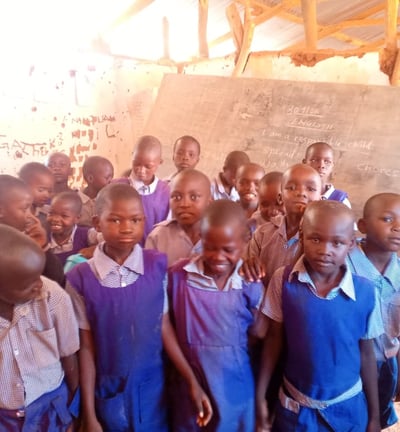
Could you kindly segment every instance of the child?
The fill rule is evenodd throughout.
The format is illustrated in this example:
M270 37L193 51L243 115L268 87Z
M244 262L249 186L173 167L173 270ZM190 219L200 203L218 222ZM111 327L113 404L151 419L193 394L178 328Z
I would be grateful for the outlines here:
M271 221L272 218L283 216L284 212L283 202L280 197L283 172L268 172L260 181L258 191L259 200L258 209L251 217L255 220L256 228L264 223Z
M166 256L152 250L142 250L139 245L144 231L144 212L140 197L136 190L125 184L109 184L101 190L96 200L96 213L94 224L97 230L103 234L104 240L96 249L92 259L76 266L67 274L68 284L67 289L71 294L78 318L81 340L81 347L79 355L83 416L86 430L92 432L103 430L167 431L162 352L162 340L167 352L192 389L191 395L196 407L195 416L200 425L206 425L212 415L209 400L200 387L191 369L179 349L173 329L169 321L165 290L166 274Z
M154 136L147 135L141 137L138 141L133 154L132 171L130 178L122 178L115 180L115 182L129 184L137 190L141 196L145 214L145 224L144 235L141 243L142 245L155 224L167 219L169 211L169 187L167 183L159 179L155 174L159 166L162 162L161 153L161 142Z
M318 174L312 167L302 164L297 164L285 171L282 178L281 200L285 208L285 215L282 219L272 220L262 225L257 229L249 243L247 251L247 257L256 257L263 263L266 274L264 281L266 287L275 270L283 265L288 264L295 258L299 250L298 233L300 222L307 204L320 199L321 180Z
M50 170L53 174L55 179L54 192L57 193L73 190L68 185L69 178L72 174L71 162L69 158L66 154L59 152L54 152L48 157L47 165Z
M64 285L64 274L62 266L60 262L49 249L47 234L40 222L31 212L32 203L33 199L27 185L21 180L9 175L0 175L0 224L8 225L24 233L31 238L45 251L46 261L43 275L55 281L62 286Z
M274 367L281 352L285 335L287 350L284 363L284 381L279 393L279 401L272 430L276 432L316 431L380 432L378 408L377 375L372 339L382 333L381 327L373 328L375 309L374 285L366 279L353 275L345 264L345 258L354 243L354 218L352 212L344 204L333 201L318 201L308 205L305 211L301 229L301 239L305 253L295 264L278 269L271 280L261 311L270 320L264 344L263 355L257 387L257 409L260 429L265 430L268 414L264 397Z
M47 432L66 432L72 420L68 407L78 386L78 372L76 354L79 348L79 340L78 329L70 298L55 282L41 276L45 263L45 255L38 245L27 236L6 225L0 225L0 350L1 354L0 369L0 430L13 432L24 431Z
M341 190L334 188L333 184L330 183L334 165L334 155L333 148L328 143L322 142L316 142L307 147L305 157L302 163L308 164L318 171L322 181L321 198L324 199L334 200L342 202L350 208L351 208L347 193Z
M33 199L32 212L41 222L44 227L47 228L46 221L48 210L48 205L52 196L54 188L54 177L51 171L43 164L36 162L30 162L22 166L19 173L19 178L27 184L32 194Z
M82 207L82 202L78 194L70 191L57 194L52 200L47 220L50 230L50 249L58 258L64 266L68 257L77 253L82 249L94 244L96 244L96 234L95 229L91 230L86 226L78 226Z
M198 164L200 155L200 144L193 136L186 135L177 139L174 144L173 151L173 161L177 170L177 171L165 179L166 182L170 183L173 178L180 172L185 169L190 168L194 169L197 164Z
M249 220L258 207L258 191L261 178L264 176L265 172L263 167L255 163L249 163L241 165L237 170L235 181L235 186L239 196L239 201Z
M229 199L233 201L239 201L239 196L235 187L235 181L237 169L242 165L250 162L248 155L242 151L232 151L227 155L223 165L223 169L213 181L211 185L211 193L213 200L224 199Z
M94 215L95 199L99 191L105 186L111 182L114 172L113 166L109 160L100 156L90 156L85 161L82 168L83 177L87 185L82 191L78 191L78 194L82 201L82 209L78 225L92 227L92 220Z
M253 322L253 314L260 300L262 287L260 283L247 283L239 275L238 270L241 265L241 258L246 242L246 217L239 204L225 199L210 203L201 222L201 236L203 250L200 256L180 261L171 267L169 274L168 290L171 308L171 317L176 329L178 341L185 355L196 374L201 385L208 390L213 404L213 417L207 429L209 431L244 431L253 432L255 427L254 406L254 382L248 349L248 331ZM188 431L200 431L193 421L194 409L188 402L188 387L179 380L173 386L173 432Z
M393 400L397 393L399 345L400 329L400 264L397 254L400 248L400 195L392 193L383 193L372 196L366 203L364 207L363 217L358 222L359 231L365 235L364 239L360 240L355 248L350 252L348 261L351 271L356 274L370 279L374 284L383 320L385 333L374 341L374 348L378 366L378 381L380 409L380 419L381 427L385 428L397 422L397 418L393 403Z
M146 249L155 249L166 254L168 261L168 267L179 259L188 257L201 251L200 234L200 222L205 210L211 201L210 190L210 182L207 176L199 171L188 168L176 175L170 184L171 190L170 206L172 214L172 219L164 221L156 225L147 238L145 245Z

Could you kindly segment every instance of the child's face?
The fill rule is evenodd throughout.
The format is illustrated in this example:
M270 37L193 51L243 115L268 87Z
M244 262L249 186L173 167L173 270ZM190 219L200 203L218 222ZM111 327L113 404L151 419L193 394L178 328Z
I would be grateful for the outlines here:
M259 198L258 195L259 183L264 174L263 170L255 169L252 167L241 167L237 172L236 184L235 185L237 191L240 197L240 202L247 207L257 207Z
M275 183L271 183L267 185L261 184L258 191L259 199L259 210L263 219L268 222L272 218L284 213L283 203L280 199L281 185L280 181Z
M334 274L338 272L343 264L348 253L354 244L354 238L353 223L349 216L341 213L324 214L324 217L316 217L303 224L301 231L301 237L303 244L305 257L306 261L314 272L325 275Z
M228 277L233 271L236 265L241 257L245 247L245 242L243 232L243 228L233 223L228 223L223 226L211 226L202 233L202 237L203 252L202 254L205 274L217 278Z
M31 191L33 198L33 206L40 207L46 204L48 204L51 197L53 193L54 183L54 178L52 175L42 174L36 174L30 184L28 185Z
M70 235L72 231L74 226L78 223L79 219L79 215L77 214L73 204L67 200L63 199L56 199L51 205L47 220L50 227L51 232L56 235L65 236Z
M235 185L236 176L239 166L232 164L228 166L224 166L223 169L222 175L226 183L229 187L234 187Z
M94 190L99 191L108 184L110 183L113 178L114 174L113 167L111 164L105 163L99 163L95 168L91 174L89 174L87 181L92 186Z
M366 217L361 219L358 223L359 229L363 234L366 234L366 241L369 247L382 252L398 252L400 249L400 199L396 197L386 197L377 202Z
M306 206L309 202L319 200L321 191L321 181L317 173L310 173L310 169L303 169L299 167L291 170L291 171L285 180L285 177L282 184L282 199L284 206L287 215L303 215Z
M197 144L195 142L188 140L179 140L176 144L173 156L173 160L176 167L178 171L188 168L194 168L197 164L199 160L199 152Z
M115 199L106 204L101 214L94 217L94 225L97 231L102 233L106 244L106 253L112 258L123 255L129 255L135 245L142 240L144 232L144 223L145 219L140 199Z
M20 231L24 231L27 223L32 215L31 211L32 203L32 196L29 191L18 188L13 189L15 190L9 191L8 197L4 197L4 201L0 205L0 222L15 228Z
M204 213L210 202L210 189L204 180L198 179L191 177L184 177L174 182L170 197L170 206L172 214L179 224L183 226L191 226L200 221Z
M156 172L161 162L160 156L158 152L152 151L143 152L135 152L132 163L132 171L136 179L143 182L146 186L153 182Z
M311 148L304 162L309 165L313 167L319 174L323 183L327 183L330 179L333 169L334 165L333 160L333 153L330 149L323 146L318 146Z
M48 167L52 172L54 176L55 183L67 183L69 177L72 173L71 168L71 164L70 160L67 155L61 154L55 154L50 157L48 163Z

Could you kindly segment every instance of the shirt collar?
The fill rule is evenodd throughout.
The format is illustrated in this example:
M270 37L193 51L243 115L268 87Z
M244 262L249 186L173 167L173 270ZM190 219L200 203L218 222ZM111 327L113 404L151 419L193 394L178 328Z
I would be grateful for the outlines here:
M288 240L287 238L286 223L286 218L285 216L280 219L276 218L277 219L271 219L271 222L277 226L278 227L278 231L282 238L287 242L288 246L289 246L298 241L299 239L299 232L297 231L295 235Z
M131 185L142 195L146 195L154 193L156 189L159 180L157 176L155 176L153 182L148 185L146 185L141 181L133 177L132 173L129 178Z
M216 177L216 183L218 191L221 195L225 196L229 196L231 200L236 201L238 201L240 198L238 193L235 187L233 185L229 194L226 192L223 184L221 178L221 173L219 173Z
M61 245L56 242L53 236L53 234L50 234L50 242L49 240L50 249L59 248L67 244L69 244L73 243L74 236L77 229L77 225L75 224L71 233L68 239L64 241Z
M92 262L94 267L96 271L99 276L100 280L104 280L107 276L113 272L118 271L119 267L124 267L129 270L142 275L144 274L143 251L141 247L137 243L134 247L132 252L121 266L116 262L105 254L104 249L105 242L101 242L95 250L93 255Z
M91 198L82 191L84 190L80 190L77 192L79 196L80 197L83 204L85 204L90 201L92 201L96 200Z
M315 293L316 292L316 288L304 264L304 256L303 254L295 264L289 276L289 281L292 281L296 275L299 281L310 285ZM342 278L337 287L330 292L341 289L345 295L355 301L356 299L355 291L353 281L352 275L347 265L344 263L345 272ZM327 297L329 299L329 293Z
M207 289L218 289L213 278L205 274L204 273L204 265L203 261L202 256L196 256L189 261L183 268L189 275L188 278L190 281L196 285L200 285L200 281L203 281L199 287ZM242 264L242 260L239 260L235 267L233 272L227 281L222 291L227 291L230 289L242 289L242 278L239 274L239 270Z

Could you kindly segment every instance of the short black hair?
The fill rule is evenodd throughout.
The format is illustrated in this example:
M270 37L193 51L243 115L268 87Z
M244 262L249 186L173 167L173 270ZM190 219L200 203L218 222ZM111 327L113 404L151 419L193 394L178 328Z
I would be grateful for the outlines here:
M85 180L87 179L87 177L95 171L96 167L102 164L108 164L113 168L112 164L108 159L101 156L89 156L84 162L82 168L82 173Z
M16 189L23 190L29 192L28 187L25 182L18 178L10 175L2 174L4 175L0 175L0 203L8 201L8 198L12 192Z
M72 204L73 208L73 209L77 215L80 215L82 210L82 201L77 192L73 191L65 191L57 194L53 197L51 202L52 204L57 201L67 201Z
M141 196L139 194L134 188L127 184L123 183L110 183L100 190L96 198L95 205L95 212L97 216L100 216L104 210L104 209L111 201L120 199L129 200L136 200L142 204Z
M184 135L176 139L173 146L173 152L175 152L176 147L179 141L189 141L194 143L197 147L199 155L200 155L201 147L199 141L194 137L190 135Z
M38 175L45 175L49 176L53 178L53 174L50 169L43 164L38 162L30 162L25 164L21 167L21 168L18 175L20 179L24 181L25 183L30 184L37 174Z

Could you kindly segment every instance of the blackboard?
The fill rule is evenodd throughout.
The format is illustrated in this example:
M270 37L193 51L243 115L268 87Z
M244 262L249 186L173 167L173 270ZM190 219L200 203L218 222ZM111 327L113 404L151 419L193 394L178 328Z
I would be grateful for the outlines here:
M189 134L198 138L202 147L201 160L198 167L212 177L220 170L226 154L232 150L245 150L252 160L264 166L267 171L284 170L289 166L302 160L307 146L314 141L324 141L330 143L335 151L334 185L347 191L357 216L361 215L362 206L371 194L387 191L400 193L400 88L377 86L273 80L187 75L166 75L163 80L154 106L145 128L145 132L158 136L163 143L165 164L160 173L167 175L174 169L171 159L173 141L180 135Z

